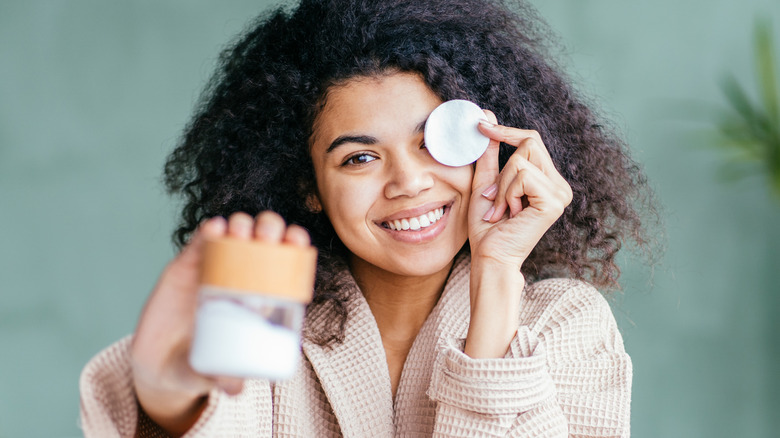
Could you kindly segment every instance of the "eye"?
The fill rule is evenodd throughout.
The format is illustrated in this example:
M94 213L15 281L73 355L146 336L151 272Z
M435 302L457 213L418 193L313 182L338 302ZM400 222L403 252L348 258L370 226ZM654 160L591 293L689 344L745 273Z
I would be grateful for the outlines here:
M377 159L377 158L369 154L365 153L357 153L350 156L342 163L342 166L356 166L368 163Z

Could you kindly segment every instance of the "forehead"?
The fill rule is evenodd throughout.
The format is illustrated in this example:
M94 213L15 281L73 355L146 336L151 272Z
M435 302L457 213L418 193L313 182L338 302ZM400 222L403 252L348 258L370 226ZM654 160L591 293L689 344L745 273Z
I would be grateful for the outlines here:
M395 73L378 76L353 78L330 88L327 93L324 106L314 122L313 137L315 148L318 143L328 143L337 137L346 133L380 136L392 133L416 128L441 101L419 75L412 73Z

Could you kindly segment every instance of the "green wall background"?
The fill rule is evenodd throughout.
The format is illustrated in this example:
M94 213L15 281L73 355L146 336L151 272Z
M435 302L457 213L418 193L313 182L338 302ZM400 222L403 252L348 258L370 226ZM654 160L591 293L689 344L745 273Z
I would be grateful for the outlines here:
M0 3L0 437L78 437L78 374L87 360L105 346L133 330L143 302L173 250L169 240L177 205L163 193L159 177L165 155L171 150L221 49L268 1L189 2L11 1ZM716 82L727 71L752 84L751 26L756 16L768 16L774 21L776 47L780 50L780 8L775 0L709 0L629 2L617 0L533 1L561 39L561 61L584 92L594 97L625 135L664 206L666 253L660 264L650 269L639 258L624 258L624 293L617 296L613 307L634 362L633 429L634 437L771 437L780 429L780 328L776 314L780 308L780 203L772 201L760 176L733 185L718 182L722 155L706 147L701 131L709 126L690 110L690 101L725 106Z

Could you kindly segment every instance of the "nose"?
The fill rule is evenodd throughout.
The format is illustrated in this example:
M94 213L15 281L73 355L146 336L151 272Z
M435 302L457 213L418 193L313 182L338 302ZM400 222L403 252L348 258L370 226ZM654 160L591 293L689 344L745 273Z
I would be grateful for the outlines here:
M413 197L417 196L434 185L434 176L432 171L431 164L422 159L423 157L408 156L399 157L392 162L387 171L388 175L387 182L385 186L385 196L389 199L400 197Z

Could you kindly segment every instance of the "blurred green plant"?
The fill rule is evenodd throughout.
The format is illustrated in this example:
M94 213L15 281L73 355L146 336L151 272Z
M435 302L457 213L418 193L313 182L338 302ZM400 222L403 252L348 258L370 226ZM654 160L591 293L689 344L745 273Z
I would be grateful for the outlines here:
M780 96L778 95L777 72L774 55L771 26L769 20L759 20L754 27L754 40L755 66L758 80L759 104L754 103L733 75L729 75L721 82L721 88L731 108L720 115L717 125L721 141L715 143L730 154L729 161L724 167L722 176L728 179L740 179L755 173L756 165L767 173L771 191L780 201Z

